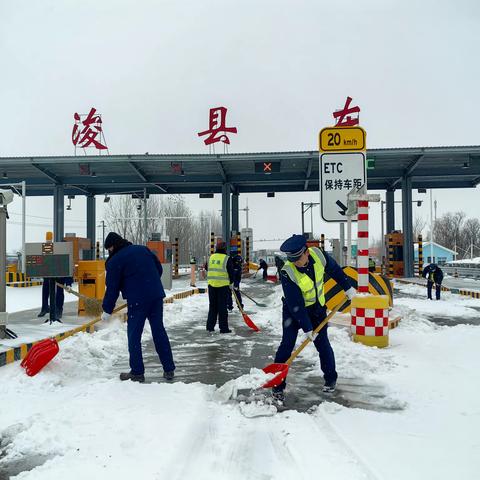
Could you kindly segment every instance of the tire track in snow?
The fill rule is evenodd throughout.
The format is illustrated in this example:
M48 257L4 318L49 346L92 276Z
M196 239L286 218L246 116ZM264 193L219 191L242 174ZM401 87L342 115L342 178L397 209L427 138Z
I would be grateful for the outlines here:
M350 443L344 438L327 418L320 408L316 411L316 416L312 418L315 428L322 434L326 436L331 443L338 446L339 450L345 452L350 459L354 461L355 464L363 470L363 478L366 480L383 480L385 477L374 471L373 467L366 461Z

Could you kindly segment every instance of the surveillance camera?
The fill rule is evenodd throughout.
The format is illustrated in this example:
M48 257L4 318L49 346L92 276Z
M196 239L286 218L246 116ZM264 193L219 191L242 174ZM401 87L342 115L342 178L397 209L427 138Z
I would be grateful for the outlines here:
M14 195L12 191L10 190L0 190L0 206L5 206L9 204L13 201Z

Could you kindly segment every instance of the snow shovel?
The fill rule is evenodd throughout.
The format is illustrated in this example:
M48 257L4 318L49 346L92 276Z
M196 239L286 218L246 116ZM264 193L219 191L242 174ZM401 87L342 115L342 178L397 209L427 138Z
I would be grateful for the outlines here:
M25 369L27 376L35 376L39 371L53 359L59 351L58 341L54 338L50 338L41 341L33 345L26 356L21 363L21 367ZM87 324L90 326L100 321L102 316L100 315L96 318ZM124 309L128 304L124 304L113 310L112 314Z
M270 281L274 283L277 283L278 280L276 275L267 275L267 281Z
M63 289L67 292L72 294L78 298L83 300L85 304L85 311L88 316L93 316L95 317L101 314L103 310L102 307L102 301L98 299L93 298L80 293L74 290L69 286L62 284L58 282L55 282L57 286L61 287Z
M233 287L231 285L230 287L233 295L237 304L237 306L240 311L247 326L253 330L258 332L260 330L254 323L251 319L244 311L242 308L235 291Z
M245 292L240 290L241 294L247 297L248 298L258 306L261 307L267 307L267 305L262 303L258 302L255 300Z
M273 363L263 368L263 371L268 374L275 373L274 377L262 386L262 388L272 388L281 384L288 375L289 367L294 360L311 340L307 337L302 343L292 354L285 363ZM324 327L333 316L344 304L339 304L334 307L324 320L312 331L315 335Z

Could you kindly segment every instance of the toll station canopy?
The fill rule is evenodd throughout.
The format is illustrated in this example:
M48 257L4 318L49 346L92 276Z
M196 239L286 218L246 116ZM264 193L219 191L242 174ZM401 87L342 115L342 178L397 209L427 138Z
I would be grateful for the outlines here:
M226 154L142 154L87 156L0 157L0 174L5 185L26 181L27 195L34 196L52 195L52 187L62 185L65 195L81 195L116 194L146 191L151 194L204 194L221 193L227 183L235 193L319 191L319 151L295 152L234 153ZM473 188L480 183L480 146L449 146L444 147L392 148L368 149L367 154L367 178L369 190L396 190L407 177L412 188Z

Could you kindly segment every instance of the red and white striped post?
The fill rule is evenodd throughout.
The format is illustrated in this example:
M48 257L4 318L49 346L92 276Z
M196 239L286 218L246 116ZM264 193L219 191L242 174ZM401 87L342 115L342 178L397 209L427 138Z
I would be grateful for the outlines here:
M368 200L358 200L358 218L357 216L358 224L358 250L357 254L358 258L358 293L369 293L369 250L368 227Z

